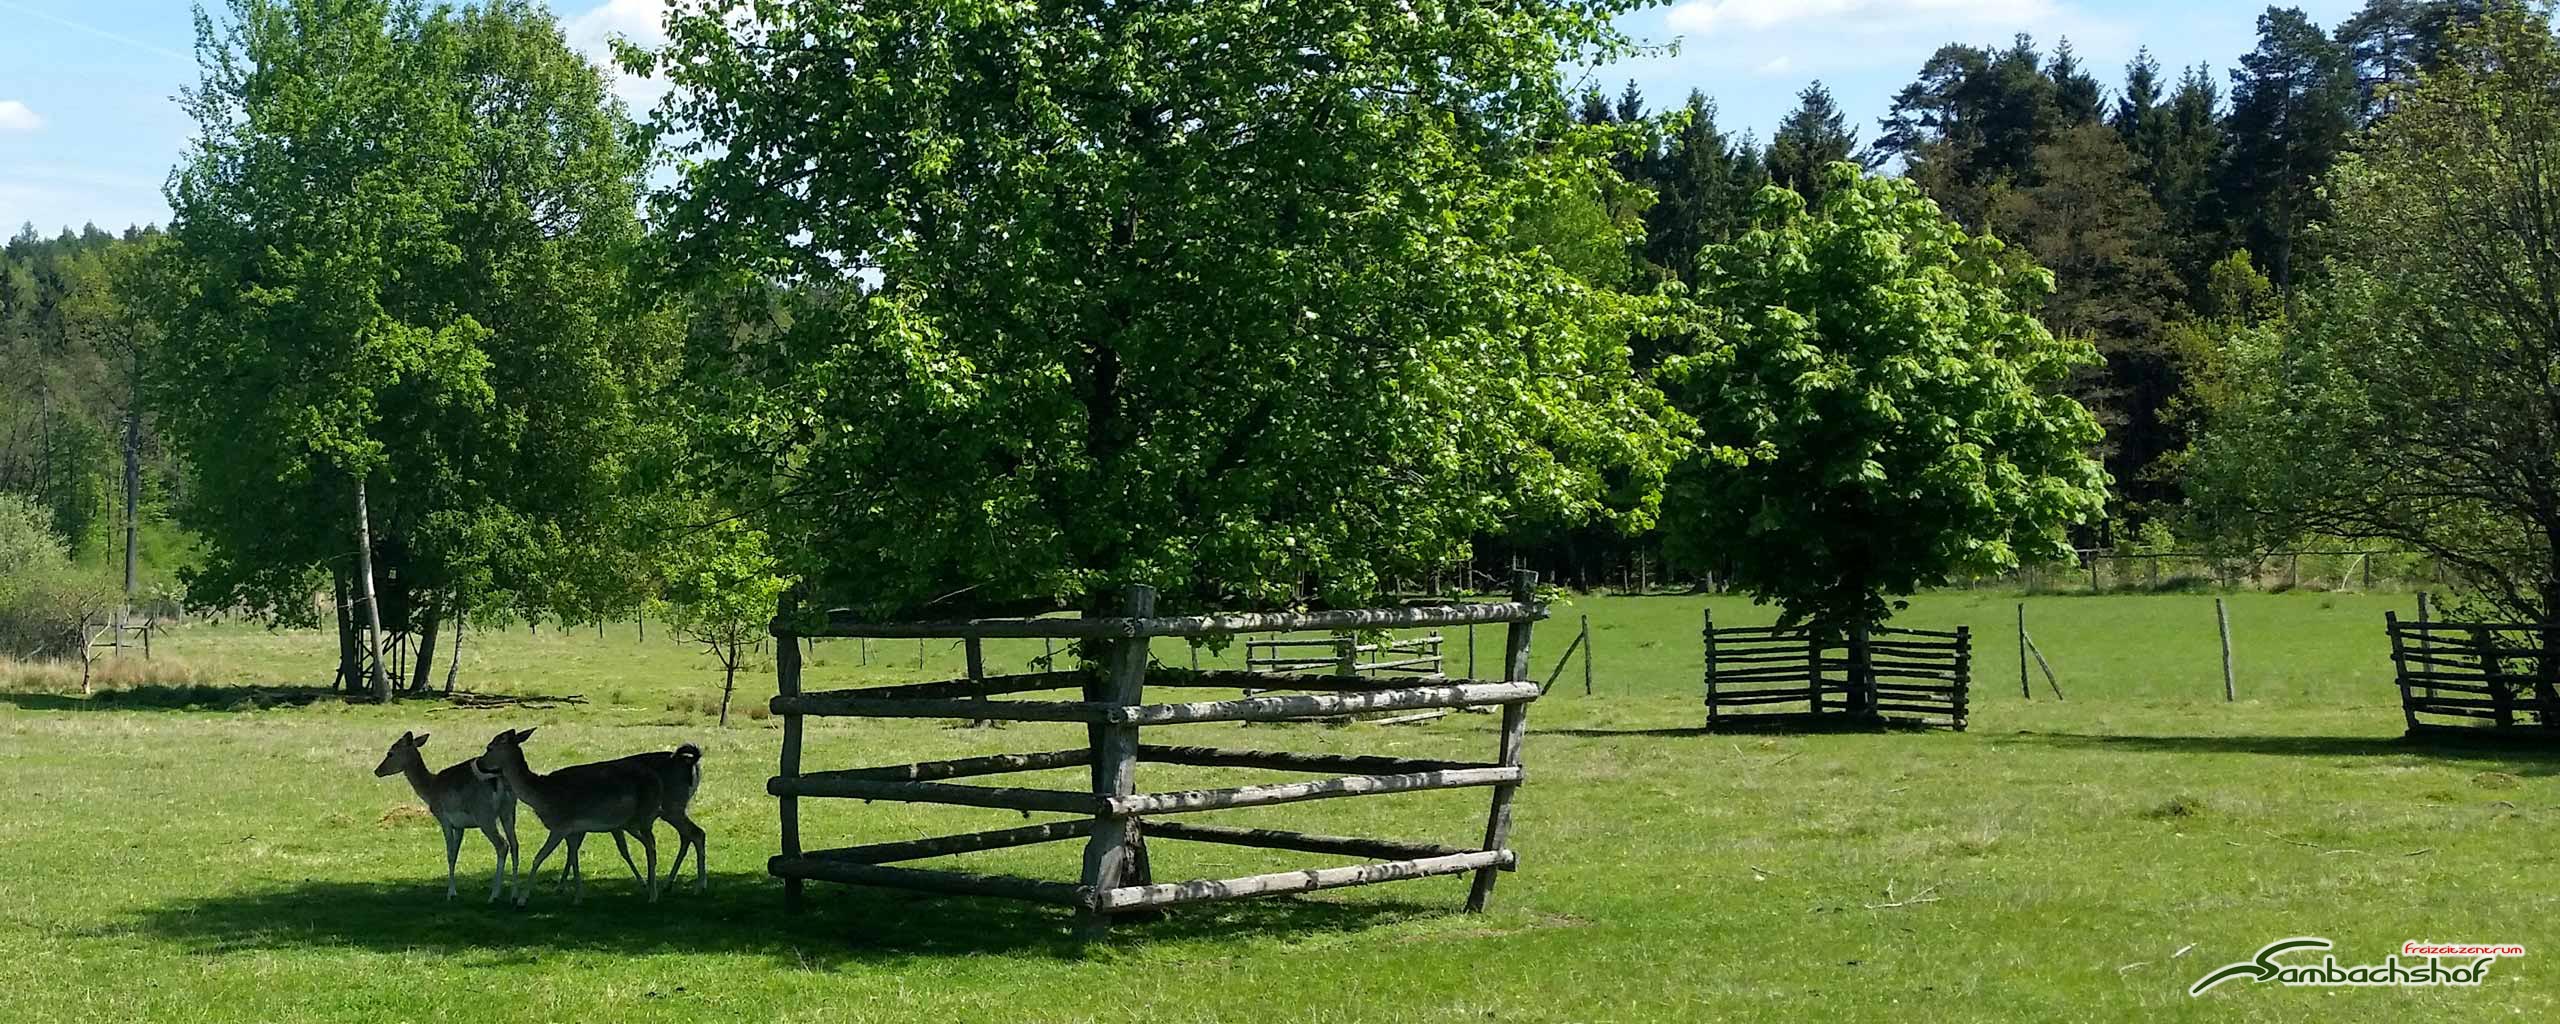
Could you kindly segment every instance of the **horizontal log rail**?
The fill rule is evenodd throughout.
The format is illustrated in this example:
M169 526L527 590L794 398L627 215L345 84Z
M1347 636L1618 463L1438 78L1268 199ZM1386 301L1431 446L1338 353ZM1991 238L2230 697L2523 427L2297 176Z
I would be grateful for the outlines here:
M1397 774L1363 775L1297 782L1213 789L1144 793L1106 798L1105 813L1120 817L1262 806L1311 800L1519 783L1525 775L1516 765Z
M1254 829L1160 820L1145 826L1149 840L1169 839L1258 848L1388 859L1448 856L1477 852L1443 845L1359 837L1333 836L1272 829Z
M1457 685L1497 685L1499 680L1455 679L1442 676L1410 675L1380 677L1336 674L1314 675L1215 669L1199 670L1156 668L1149 672L1147 685L1214 689L1327 691L1356 693ZM1326 661L1326 665L1337 665L1339 661Z
M1541 621L1549 614L1544 603L1515 601L1298 612L1233 613L1174 617L1099 617L993 618L927 622L863 622L847 614L831 613L824 624L802 624L777 620L771 627L776 636L903 638L1010 638L1125 639L1159 637L1196 637L1262 632L1356 631Z
M775 856L768 861L768 871L777 877L882 886L956 894L994 896L1075 907L1090 906L1092 893L1081 885L1008 876L890 866L830 858Z
M1103 720L1112 724L1154 725L1231 721L1275 721L1426 708L1483 706L1525 702L1538 697L1538 686L1532 682L1439 685L1361 693L1336 693L1246 697L1233 700L1190 703L1111 706Z
M795 696L777 695L767 705L774 714L836 717L931 718L1000 721L1058 721L1097 724L1110 721L1111 713L1121 706L1081 701L1044 701L943 698L885 698L851 695L841 692Z
M803 857L861 863L884 863L1024 846L1089 836L1095 828L1094 818L1076 818L1021 827L807 852Z
M1144 744L1138 748L1139 762L1202 767L1233 767L1278 770L1315 771L1368 774L1391 774L1462 769L1495 768L1501 765L1369 755L1347 755Z
M1041 811L1103 816L1112 809L1108 799L1092 792L1014 787L997 787L851 777L837 772L815 772L791 776L775 776L768 781L768 793L775 796L844 798L985 807L1023 811Z
M1091 748L1074 748L1047 752L1000 754L958 759L840 770L826 773L829 777L868 780L926 781L1088 765L1094 760Z
M1516 865L1516 856L1509 850L1467 852L1443 856L1320 869L1274 873L1221 880L1198 880L1175 883L1114 888L1093 893L1094 908L1107 912L1245 896L1276 895L1415 878L1472 872L1488 867L1507 868Z

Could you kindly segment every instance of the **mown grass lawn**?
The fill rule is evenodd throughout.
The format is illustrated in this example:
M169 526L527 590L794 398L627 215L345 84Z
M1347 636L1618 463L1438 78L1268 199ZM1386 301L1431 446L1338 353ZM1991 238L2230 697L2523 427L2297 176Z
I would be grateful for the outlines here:
M1537 648L1542 677L1587 613L1598 653L1594 695L1583 696L1578 664L1535 709L1515 841L1524 858L1484 916L1461 915L1464 880L1440 879L1186 910L1080 951L1053 909L813 885L812 913L787 919L761 862L779 847L768 777L780 730L741 714L723 731L699 710L717 676L654 629L490 634L465 643L464 687L523 700L494 706L263 706L226 689L183 711L39 693L0 693L0 1020L452 1020L1142 1021L2247 1020L2559 1019L2560 755L2404 744L2379 628L2389 597L2248 594L2230 597L2243 700L2225 705L2210 597L2038 597L2026 613L2070 700L2016 693L2015 596L1958 592L1920 598L1904 621L1977 630L1974 726L1966 734L1699 735L1697 598L1600 598L1559 605ZM485 907L469 894L488 869L486 846L464 848L465 900L444 902L440 843L402 784L368 772L401 729L432 732L431 762L458 760L502 726L541 726L528 748L539 766L695 740L709 751L696 816L709 830L713 889L646 905L603 853L583 907L542 890L529 911ZM2270 940L2325 935L2347 964L2378 960L2408 939L2521 942L2534 953L2496 967L2480 989L2292 990L2235 984L2191 1000L2186 985ZM948 728L935 722L814 724L806 761L819 768L1071 745L1074 727ZM1490 717L1454 716L1417 727L1192 726L1166 730L1170 741L1482 758L1492 745ZM1481 826L1482 792L1297 804L1221 816L1225 821L1471 843ZM309 683L326 673L327 639L233 625L176 631L156 646L222 685ZM830 845L1020 822L1006 813L811 800L810 841ZM950 675L959 652L937 647L843 642L818 647L810 683ZM1161 879L1303 865L1291 855L1163 843ZM970 855L967 863L1070 876L1073 846ZM1040 654L1037 642L990 645L1003 670ZM1718 622L1765 621L1768 611L1718 598ZM1237 779L1238 773L1166 771L1146 786ZM759 673L740 709L770 695Z

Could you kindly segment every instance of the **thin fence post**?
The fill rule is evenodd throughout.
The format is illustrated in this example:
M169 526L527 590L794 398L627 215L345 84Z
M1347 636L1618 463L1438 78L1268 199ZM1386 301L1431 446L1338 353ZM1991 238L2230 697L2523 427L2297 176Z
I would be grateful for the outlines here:
M2027 633L2025 625L2024 604L2020 603L2017 607L2018 668L2023 699L2032 701L2031 682L2028 669Z
M2234 672L2232 638L2224 599L2216 597L2217 620L2220 638L2226 702L2236 702L2236 682Z
M1712 608L1702 609L1702 639L1704 650L1704 682L1709 732L1713 731L1718 725L1718 699L1716 636L1712 618Z
M1475 634L1476 630L1475 624L1471 623L1466 626L1467 646L1467 666L1466 679L1477 679Z

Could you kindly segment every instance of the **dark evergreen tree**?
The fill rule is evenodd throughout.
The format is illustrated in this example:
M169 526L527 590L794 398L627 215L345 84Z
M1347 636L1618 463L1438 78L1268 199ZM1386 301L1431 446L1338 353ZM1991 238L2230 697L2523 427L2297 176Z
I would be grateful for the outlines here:
M1698 253L1708 246L1729 241L1748 227L1754 194L1770 180L1750 139L1730 140L1716 124L1717 106L1702 92L1693 90L1649 177L1657 193L1657 203L1646 212L1646 259L1680 280L1693 282Z
M1845 118L1826 86L1817 81L1799 93L1799 107L1784 118L1770 145L1767 160L1771 179L1804 195L1809 205L1818 205L1824 184L1823 168L1834 162L1847 161L1865 163L1858 154L1856 132L1846 126Z
M2296 8L2270 8L2260 16L2258 49L2241 58L2242 68L2233 72L2232 109L2226 123L2231 142L2217 184L2233 228L2283 295L2289 295L2314 254L2307 253L2310 229L2326 217L2327 207L2318 187L2345 145L2357 114L2357 79L2347 50Z
M2060 128L2067 129L2100 120L2103 109L2103 91L2098 81L2082 68L2067 37L2059 42L2047 70L2047 76L2052 85L2054 105Z

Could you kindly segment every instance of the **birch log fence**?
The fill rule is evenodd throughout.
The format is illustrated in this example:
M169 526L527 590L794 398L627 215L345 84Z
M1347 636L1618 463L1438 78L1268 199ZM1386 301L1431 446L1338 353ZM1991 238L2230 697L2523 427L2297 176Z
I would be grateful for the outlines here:
M770 704L784 728L780 768L766 788L780 803L782 851L767 868L785 881L786 906L798 908L806 879L1062 904L1076 911L1080 938L1102 939L1114 917L1185 903L1308 891L1442 875L1473 874L1467 910L1485 908L1499 872L1517 868L1509 836L1513 797L1522 779L1527 706L1539 695L1528 664L1533 627L1548 611L1534 596L1535 574L1520 573L1508 602L1448 604L1360 610L1155 617L1151 588L1131 588L1119 617L982 619L959 622L860 623L835 615L823 624L776 623L778 694ZM1150 639L1269 632L1459 627L1498 623L1507 626L1500 680L1424 676L1310 675L1168 669L1151 664ZM1160 745L1142 742L1144 727L1197 722L1299 721L1368 712L1471 707L1501 708L1496 756L1485 762ZM1093 641L1100 655L1081 669L803 693L798 636L849 637L1037 637ZM804 771L800 754L809 719L832 717L1082 722L1088 739L1081 747L875 767ZM1157 820L1162 815L1467 787L1491 789L1483 842L1473 847ZM798 800L837 798L1000 808L1066 817L1014 828L822 849L804 849ZM1369 858L1367 863L1224 878L1158 882L1146 847L1151 838ZM1071 882L896 865L937 856L1078 839L1085 843L1081 875ZM1139 769L1148 763L1326 774L1324 778L1175 791L1141 791ZM1090 785L1080 789L959 784L948 780L1076 766L1090 767ZM1148 688L1307 691L1192 702L1147 703ZM1081 691L1071 700L1021 699L1021 695L1068 689Z
M1851 636L1821 635L1802 627L1755 626L1718 628L1709 610L1703 614L1707 729L1897 722L1947 726L1961 732L1968 723L1971 654L1969 626L1950 631L1872 628Z

